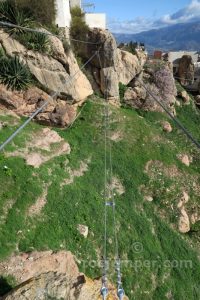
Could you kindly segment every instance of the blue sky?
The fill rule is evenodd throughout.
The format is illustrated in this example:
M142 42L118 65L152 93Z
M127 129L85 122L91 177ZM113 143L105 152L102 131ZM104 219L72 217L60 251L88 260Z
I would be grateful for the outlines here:
M108 28L114 32L135 33L146 30L167 26L173 24L189 22L193 21L200 20L200 0L132 0L83 0L87 3L90 2L95 4L95 12L104 12L107 14L108 24Z

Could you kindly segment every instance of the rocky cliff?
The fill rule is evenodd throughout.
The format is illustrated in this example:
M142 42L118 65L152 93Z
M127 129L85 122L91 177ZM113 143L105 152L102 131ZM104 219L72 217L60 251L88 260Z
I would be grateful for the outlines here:
M110 100L119 101L119 84L120 82L125 85L128 85L133 79L136 75L140 74L146 61L147 55L142 51L138 51L135 56L132 53L124 51L118 48L116 41L113 36L109 31L95 28L97 29L90 30L87 40L95 44L97 41L100 47L96 45L88 44L82 47L80 54L83 58L89 58L92 52L98 51L98 55L91 63L88 69L94 80L102 93L107 95Z
M97 51L97 55L82 73L72 51L66 52L60 39L51 37L53 53L47 55L28 50L12 37L3 31L0 32L0 43L8 57L16 55L28 65L35 81L33 85L25 91L12 91L7 89L5 85L0 85L0 141L4 141L22 122L19 116L28 116L45 101L49 101L47 107L35 118L39 123L61 127L67 127L76 117L77 107L83 104L94 91L103 94L120 107L121 103L132 109L123 109L110 105L110 116L112 124L109 135L112 144L113 166L113 181L117 205L117 229L120 233L119 244L123 267L123 285L130 299L194 299L200 295L198 288L200 275L199 257L195 249L199 249L199 231L200 213L198 201L200 192L199 179L199 171L200 163L198 150L186 140L162 112L160 108L144 88L143 84L187 125L196 138L200 138L198 129L200 117L194 106L189 95L183 90L177 92L170 65L162 62L146 61L146 53L137 50L135 55L118 49L113 36L107 31L96 29L89 31L88 40L94 44L83 45L80 50L81 61L86 61ZM82 300L100 300L99 290L101 286L100 269L83 262L97 262L101 260L103 227L102 222L103 211L102 194L104 183L104 161L102 157L105 149L102 119L102 99L98 96L92 96L87 102L81 116L72 130L52 129L31 123L0 155L0 174L1 178L0 201L0 273L3 278L15 277L17 284L15 289L4 295L2 299L31 300L57 299ZM109 227L109 257L112 262L114 240L112 228ZM109 299L117 300L115 288L109 284L110 291ZM123 89L123 99L119 99L119 82ZM73 74L78 74L69 84L65 84ZM73 251L74 256L63 249ZM41 252L42 248L50 251ZM109 280L114 277L109 273ZM83 273L79 272L78 265Z
M0 90L0 101L1 105L10 109L14 110L17 114L26 116L37 109L44 101L49 100L49 104L42 113L35 118L41 122L58 126L67 126L72 122L76 113L76 109L77 105L81 105L95 90L100 91L119 104L119 82L126 85L138 74L142 71L146 56L143 52L139 52L135 55L118 49L115 39L110 32L99 29L94 29L89 32L88 41L102 46L81 44L81 57L85 60L89 59L97 50L99 54L87 65L88 77L80 70L72 50L70 50L66 53L64 49L63 44L59 38L51 36L49 37L52 47L52 55L45 55L34 51L28 50L16 40L2 30L0 32L0 44L8 56L18 56L29 68L37 83L37 88L33 87L24 93L7 91L6 87L1 85ZM88 78L93 78L90 83Z
M48 299L65 300L101 300L100 292L101 286L101 279L93 280L87 278L84 274L79 272L74 256L69 252L63 251L57 252L47 251L45 252L41 252L25 253L18 256L13 256L8 260L0 264L0 273L2 274L13 275L20 284L12 291L3 297L2 300L23 300L27 299L32 300L44 300ZM110 292L108 298L110 300L116 300L118 299L115 288L109 284L109 288ZM124 300L128 299L126 296Z

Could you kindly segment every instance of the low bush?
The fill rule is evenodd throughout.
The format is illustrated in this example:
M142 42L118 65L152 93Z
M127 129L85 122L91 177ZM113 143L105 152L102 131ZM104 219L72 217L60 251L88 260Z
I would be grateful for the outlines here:
M123 101L125 92L126 92L127 88L127 86L120 82L119 85L119 90L120 100Z
M4 295L13 289L13 288L16 284L16 281L14 277L10 276L0 276L0 296L3 296Z
M18 9L24 11L27 15L31 15L34 19L34 20L43 25L47 25L50 26L54 24L55 20L56 11L55 6L55 0L39 0L41 1L35 0L15 0L17 4Z
M0 59L4 58L5 54L5 53L2 47L0 47Z
M15 56L16 57L10 58L4 58L1 60L0 77L0 82L5 85L10 89L13 90L24 90L28 88L32 81L32 77L29 68Z
M79 53L81 53L81 45L75 41L73 40L87 40L87 36L88 34L89 28L84 19L84 14L80 8L78 7L76 7L71 10L72 18L70 30L70 35L72 39L72 43L74 50L78 56Z

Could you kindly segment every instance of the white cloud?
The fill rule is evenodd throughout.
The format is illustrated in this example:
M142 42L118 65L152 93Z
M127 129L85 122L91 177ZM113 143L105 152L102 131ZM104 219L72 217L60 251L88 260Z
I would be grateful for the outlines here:
M148 19L141 17L135 18L137 19L124 21L114 19L109 21L109 27L113 33L136 33L153 29L164 27L170 25L175 25L175 24L191 22L200 20L200 0L192 0L192 1L189 5L182 9L171 15L168 14L164 16L157 20Z
M137 19L131 20L122 21L118 19L115 19L109 20L109 27L113 33L136 33L154 28L154 21L150 19L146 19L141 17L138 17Z
M200 20L200 2L197 0L193 0L188 6L171 15L167 15L163 16L159 21L158 19L158 23L160 22L161 25L170 25L174 24L191 22L193 21Z
M109 20L109 28L113 31L111 32L120 33L120 32L127 33L135 33L143 31L149 30L149 28L153 28L154 27L153 22L154 24L153 20L147 19L140 17L137 18L133 20L130 20L122 21L118 19L115 19Z

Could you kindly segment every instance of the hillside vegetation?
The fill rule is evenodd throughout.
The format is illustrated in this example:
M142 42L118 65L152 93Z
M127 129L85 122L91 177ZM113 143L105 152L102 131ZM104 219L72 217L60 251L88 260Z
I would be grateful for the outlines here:
M117 218L124 287L129 299L158 300L162 299L191 300L200 298L200 291L199 232L198 228L184 235L178 232L179 211L177 207L184 190L191 197L186 205L188 213L199 207L199 195L197 191L200 187L200 159L198 151L172 123L173 133L164 133L160 123L168 118L163 113L144 112L111 106L111 140L113 151L113 173L118 182L116 186ZM0 260L4 259L12 253L51 249L55 250L68 249L76 255L81 270L91 277L101 277L101 270L95 261L101 260L102 247L104 202L103 198L104 174L104 129L103 122L104 112L103 99L92 97L88 101L76 123L69 129L53 129L70 145L71 153L52 158L38 168L27 165L21 154L27 151L27 143L35 139L44 127L35 123L30 124L0 155L0 176L1 180L0 199ZM189 128L196 138L200 141L200 115L191 104L177 109L180 120ZM0 115L0 121L3 125L0 131L0 144L24 121L6 113ZM30 209L42 195L46 198L44 207L35 214L30 214ZM177 159L177 155L185 153L194 158L189 168ZM112 225L109 221L109 255L112 262L114 243ZM77 229L78 223L89 226L88 239L81 236ZM33 142L29 152L41 152L45 156L49 155L49 151L36 149ZM112 264L110 271L111 278L115 280ZM57 150L58 144L53 144L51 151ZM150 195L153 201L147 201ZM175 176L171 170L176 170ZM15 156L9 155L13 151Z

